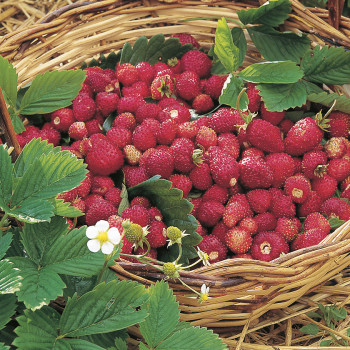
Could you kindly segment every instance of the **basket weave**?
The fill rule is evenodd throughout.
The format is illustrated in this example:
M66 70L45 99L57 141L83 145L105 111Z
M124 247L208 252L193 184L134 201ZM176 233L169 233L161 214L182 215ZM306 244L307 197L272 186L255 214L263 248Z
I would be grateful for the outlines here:
M240 349L274 349L267 344L279 342L285 346L279 349L292 349L294 344L292 319L305 324L302 314L315 308L315 303L321 301L327 303L340 302L344 305L350 303L350 276L347 268L350 263L350 222L347 222L326 238L320 245L287 254L271 262L240 259L230 259L188 272L181 272L182 280L198 291L203 283L210 287L211 298L204 304L199 304L196 298L181 284L174 281L169 282L175 293L181 309L181 319L197 325L214 328L230 347ZM218 16L238 20L236 11L246 8L259 6L258 2L238 3L227 1L129 1L106 0L94 2L78 2L60 9L48 15L38 23L0 37L0 54L11 61L17 70L21 87L32 80L37 74L54 69L62 70L74 68L100 54L120 50L127 41L132 43L141 35L152 36L159 33L167 34L188 32L194 35L201 45L208 48L213 43ZM283 30L308 32L313 45L328 43L350 47L350 19L340 16L337 30L328 23L328 11L315 8L306 8L297 1L292 0L293 11ZM164 276L146 265L120 261L113 268L121 279L133 279L148 286ZM260 57L252 44L248 43L246 64L259 61ZM267 335L256 331L275 324L282 325L284 335L283 340L276 330ZM182 21L196 17L216 17L207 19ZM350 340L344 331L339 334L344 339ZM250 344L242 343L245 335ZM229 26L236 25L230 21Z

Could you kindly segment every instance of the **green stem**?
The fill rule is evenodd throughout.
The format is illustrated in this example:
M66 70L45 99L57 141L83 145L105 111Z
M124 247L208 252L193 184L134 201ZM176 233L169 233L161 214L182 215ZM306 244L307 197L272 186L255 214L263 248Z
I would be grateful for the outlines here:
M179 249L179 254L177 259L176 259L174 263L177 264L177 263L181 257L182 255L183 250L182 249L182 244L180 243L178 243Z
M5 213L2 218L0 222L0 228L4 226L4 222L5 222L9 215L10 214Z
M201 295L200 293L195 290L191 287L189 286L183 281L179 278L178 279L185 287L189 289L193 292L199 296Z
M200 262L204 260L202 259L200 259L196 261L190 265L186 266L186 268L190 268L194 266Z
M106 270L110 255L106 256L104 264L98 276L96 284L97 286L100 283L104 272Z

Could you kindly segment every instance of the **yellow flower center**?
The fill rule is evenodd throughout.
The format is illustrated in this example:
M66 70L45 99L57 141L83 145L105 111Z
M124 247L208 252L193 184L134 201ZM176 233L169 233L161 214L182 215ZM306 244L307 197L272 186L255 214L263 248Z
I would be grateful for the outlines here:
M108 240L108 238L107 231L99 231L97 238L97 239L101 244L101 245L107 242Z
M203 301L207 301L208 299L208 294L202 294L201 298Z

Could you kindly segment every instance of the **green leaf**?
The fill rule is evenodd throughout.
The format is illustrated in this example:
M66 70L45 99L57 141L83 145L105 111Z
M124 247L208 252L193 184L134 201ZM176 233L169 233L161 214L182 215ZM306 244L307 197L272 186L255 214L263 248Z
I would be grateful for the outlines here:
M45 221L49 221L53 215L53 206L49 201L37 199L29 198L22 202L20 206L7 212L12 216L16 218L20 221L22 221L30 224Z
M17 336L13 342L13 344L20 349L27 350L39 350L56 349L54 346L58 333L58 323L60 316L53 308L43 307L43 308L34 312L30 310L25 310L23 315L16 318L19 325L15 330Z
M0 329L4 328L7 323L11 320L11 318L14 314L17 306L16 302L17 300L15 295L11 294L1 295L0 293L0 307L1 311L0 316Z
M332 343L332 340L323 340L320 342L320 346L323 347L328 347L328 346L332 345L333 341Z
M149 350L149 349L144 343L140 342L139 345L139 350Z
M322 316L318 313L314 312L310 312L306 314L308 315L307 316L311 318L318 319L322 319Z
M104 350L107 348L103 347L102 347L90 342L82 339L71 339L67 338L69 339L60 339L61 342L62 340L67 347L67 349L76 350Z
M33 310L39 309L43 306L49 304L50 301L55 299L63 294L63 289L65 285L57 273L49 267L38 268L38 266L28 258L16 257L12 257L11 260L20 271L20 272L23 277L21 289L17 292L18 300L23 301L26 307Z
M70 217L70 218L83 216L85 214L76 208L77 207L72 206L70 202L66 202L65 203L63 199L56 199L58 198L49 201L54 207L53 211L55 215L66 217Z
M243 29L239 27L234 27L231 29L231 33L234 45L239 48L239 55L238 66L242 65L246 55L247 47L247 42L244 33Z
M115 118L115 115L112 114L108 116L105 120L102 127L103 127L103 132L106 133L107 133L107 132L112 126L113 122Z
M7 232L10 232L12 235L12 241L10 246L6 253L6 257L17 256L24 256L24 248L22 243L20 234L21 230L19 227L14 227L14 226Z
M247 28L249 34L256 47L266 60L273 61L281 61L290 60L296 62L300 62L301 57L305 54L310 47L310 41L306 34L298 34L291 32L280 32L268 26L256 26Z
M186 230L186 233L191 235L185 238L192 237L196 237L199 235L195 233L198 225L193 216L188 214L192 211L193 206L190 202L182 197L182 191L175 188L171 188L172 184L169 180L161 179L159 175L157 175L133 187L128 189L129 199L141 195L147 197L162 213L165 222L167 226L175 225L181 230ZM183 244L184 251L188 247L190 250L192 258L196 257L195 251L192 245L188 245L184 239ZM182 263L188 262L190 256L183 255ZM176 249L175 246L171 246L169 251Z
M65 151L60 152L51 152L48 154L44 154L35 160L32 165L27 168L23 176L19 179L11 200L11 205L16 206L20 205L25 200L29 198L36 199L48 199L53 197L62 192L68 191L77 186L83 181L87 172L85 169L86 167L82 159L77 159L72 153Z
M307 96L307 99L312 102L321 104L325 106L330 107L332 106L335 100L337 101L335 107L336 110L341 111L346 113L350 113L350 98L347 97L343 95L339 95L335 93L329 93L325 91L321 92L323 93L312 93Z
M44 266L50 267L50 270L60 274L65 274L73 276L89 277L100 272L105 260L104 256L101 252L95 253L90 252L87 247L86 226L84 226L77 229L71 230L68 234L62 235L47 248L42 258L41 264Z
M199 350L197 349L206 350L220 350L227 349L226 345L222 341L218 336L219 335L213 333L212 331L205 328L196 327L192 327L183 329L175 333L165 340L158 346L157 345L157 350Z
M6 103L14 107L16 106L17 92L17 85L18 75L15 68L13 66L8 60L0 56L0 87L3 93Z
M256 87L261 91L259 93L262 97L267 109L271 111L281 111L296 107L300 107L306 103L307 97L305 86L302 82L297 82L292 84L260 84Z
M123 350L123 345L125 348L125 350L127 350L126 345L126 341L129 336L126 328L122 330L100 334L94 334L82 337L81 338L104 348L116 346L118 350ZM121 345L119 349L117 343Z
M14 130L16 134L20 134L21 132L25 131L25 127L24 127L22 119L18 116L12 107L8 107L10 108L8 109L12 124L14 128Z
M158 282L149 288L150 298L148 303L143 307L149 314L149 315L144 322L140 323L140 329L141 333L150 348L154 348L163 340L168 336L179 321L180 313L176 299L167 283L163 281Z
M234 72L238 68L239 60L239 51L238 47L234 44L231 32L226 22L225 18L218 21L215 37L215 44L214 51L217 56L226 69L230 72Z
M10 294L14 293L19 290L21 286L23 281L22 278L22 273L12 262L7 259L4 259L0 261L0 295L5 294Z
M240 20L243 24L262 24L267 25L272 27L276 27L283 23L288 18L291 11L291 5L289 0L271 0L258 8L251 9L238 11L237 13Z
M342 307L338 308L336 307L332 307L331 309L331 313L334 320L334 321L339 322L337 321L343 320L345 319L347 315L347 311L346 309Z
M2 259L5 255L11 244L13 236L11 232L7 232L4 236L0 236L0 259Z
M142 36L137 39L133 47L128 43L126 43L121 51L120 63L129 63L136 65L140 62L144 61L148 62L153 65L160 61L164 62L166 63L168 59L175 57L180 58L186 52L192 49L192 45L190 44L183 45L179 42L178 38L170 38L166 40L163 34L158 34L147 40L146 36Z
M333 84L346 84L350 83L350 51L346 51L345 48L325 46L324 47L316 46L314 49L309 51L303 58L301 63L301 67L304 71L306 79L316 83Z
M12 193L12 177L13 165L11 162L11 158L6 148L2 144L0 147L0 208L4 209L8 206Z
M257 83L287 84L294 83L303 77L303 71L297 66L295 62L289 61L281 61L279 62L266 62L256 63L249 66L240 72L238 76L247 81Z
M238 96L244 87L243 81L240 78L234 77L231 73L226 81L227 83L225 83L222 93L219 98L219 102L222 104L228 105L236 109L237 109L237 100ZM240 110L246 110L248 107L249 100L245 91L240 98L239 105Z
M23 115L41 114L50 113L60 108L69 106L74 98L78 95L86 76L85 72L81 70L70 70L66 71L53 71L42 74L35 77L31 85L22 98L21 104L19 112Z
M120 193L121 201L118 208L118 215L121 215L122 213L125 209L130 207L130 205L128 197L128 192L126 187L124 183L122 185L121 195Z
M10 347L5 345L4 343L0 343L0 350L10 350Z
M300 331L303 333L311 335L315 335L318 334L319 330L318 326L314 324L309 324L300 328Z
M102 283L95 287L92 291L85 294L78 299L76 295L69 299L61 317L60 324L60 328L62 336L75 337L98 333L106 333L125 328L129 326L143 321L147 314L144 310L136 311L134 310L141 305L147 300L148 296L143 286L131 281L124 281L118 282L114 280L106 284Z

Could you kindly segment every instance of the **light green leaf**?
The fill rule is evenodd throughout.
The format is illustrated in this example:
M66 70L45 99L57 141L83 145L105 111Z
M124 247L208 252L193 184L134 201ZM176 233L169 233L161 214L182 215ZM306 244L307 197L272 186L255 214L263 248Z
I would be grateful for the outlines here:
M0 261L0 295L5 294L12 294L19 290L21 286L23 281L22 278L23 275L21 271L20 272L18 268L8 259L4 259Z
M333 84L348 84L350 81L350 51L346 51L345 48L325 46L324 47L316 46L314 49L309 51L303 58L301 63L301 67L304 71L306 79L316 83Z
M95 287L92 291L85 294L78 299L76 295L69 299L62 315L60 322L60 328L62 336L75 337L98 333L106 333L125 328L129 326L143 321L147 314L144 310L135 311L135 308L140 306L147 300L148 296L144 287L134 282L128 281L124 281L118 282L114 280L106 284L102 283Z
M322 340L320 343L320 347L330 347L328 346L332 345L333 341L331 340Z
M7 323L11 320L11 318L14 314L17 306L16 301L17 301L16 296L12 294L8 294L4 295L0 294L0 311L1 309L0 318L0 329L4 328Z
M54 197L58 194L69 190L79 185L84 179L87 172L85 169L86 167L82 159L77 159L71 152L53 152L48 154L44 154L39 158L35 159L32 165L27 168L23 176L19 179L11 200L11 205L16 206L20 205L25 200L30 198L37 199L48 199Z
M249 66L240 72L238 76L247 81L257 83L287 84L294 83L303 77L303 71L297 66L295 62L289 61L281 61L279 62L266 62L256 63Z
M237 109L237 99L244 86L244 84L242 80L236 77L232 76L232 74L230 74L226 82L228 82L226 87L223 89L222 93L219 98L219 102L222 104L228 105L236 109ZM244 91L240 98L239 104L239 108L242 110L246 110L248 107L249 100L247 95Z
M140 342L139 345L139 350L149 350L149 349L144 343Z
M279 61L290 60L296 62L300 62L301 57L305 54L310 47L310 41L305 33L300 35L292 32L280 32L268 26L255 26L247 28L249 34L256 47L266 60L273 61Z
M5 255L11 244L13 236L11 232L7 232L4 236L0 236L0 259L2 259Z
M60 339L63 341L69 346L69 349L74 350L104 350L107 348L99 346L88 341L81 339L71 339L67 338L69 339Z
M234 72L238 68L239 60L239 51L238 47L234 44L231 32L226 22L225 18L218 21L215 37L215 44L214 51L217 56L226 69L230 72Z
M44 266L50 267L50 270L61 274L65 274L73 276L89 277L100 272L105 260L104 256L101 252L95 253L90 252L87 247L86 226L84 226L77 229L71 230L68 234L62 235L56 240L45 250L41 263Z
M115 341L115 345L117 350L127 350L127 344L126 340L124 340L120 338L116 338Z
M21 132L25 131L25 127L24 127L22 119L18 116L15 110L10 106L8 109L12 124L14 128L14 130L16 134L20 134Z
M44 221L49 221L53 215L53 206L49 201L32 198L28 198L22 202L20 206L7 212L12 216L16 218L21 221L32 224L32 223L36 223Z
M166 282L162 281L158 282L149 288L150 298L148 303L143 307L149 314L149 315L144 322L140 323L140 329L141 333L150 348L154 348L163 340L168 336L179 321L180 313L178 306L179 306L173 293Z
M17 85L18 75L15 68L13 66L8 60L0 56L0 87L3 93L6 102L13 107L17 106L16 105L17 93Z
M69 106L74 98L78 95L86 76L86 72L79 70L70 70L66 71L56 71L48 72L36 76L31 85L22 98L21 104L19 112L23 115L42 114L49 113L64 107Z
M258 8L253 8L246 10L242 10L237 12L238 16L240 20L243 24L264 24L272 27L276 27L283 23L288 18L291 11L291 5L289 0L271 0Z
M231 33L234 45L239 49L239 59L238 66L242 65L245 58L246 53L247 49L247 44L243 29L239 27L234 27L231 29Z
M259 93L262 97L267 109L271 111L281 111L296 107L300 107L306 103L307 97L305 86L302 82L297 82L292 84L260 84L256 87L261 91Z
M54 214L60 216L72 218L75 217L79 217L85 214L76 208L77 207L72 206L70 202L66 202L65 203L63 199L56 199L58 198L49 201L51 202L49 203L53 204L54 209L53 210Z
M0 343L0 350L10 350L10 347L5 345L4 343Z
M206 350L220 350L227 349L226 345L222 341L218 336L218 335L213 333L212 331L205 328L196 327L192 327L183 329L175 333L165 340L158 346L157 345L157 350L199 350L197 349Z
M128 192L126 187L124 183L123 182L120 197L121 197L121 201L118 208L118 215L121 215L122 213L125 209L130 207L130 203L128 197Z
M11 158L6 149L4 145L0 145L0 208L4 209L7 208L12 194L12 175L13 165L11 162Z
M350 99L343 95L339 95L335 93L329 93L325 91L321 92L323 93L312 93L307 96L308 100L315 103L319 103L325 106L330 107L332 106L335 100L337 101L335 107L336 110L341 111L346 113L350 113Z
M334 321L339 322L337 321L344 320L346 318L347 314L347 310L345 308L341 307L340 308L332 307L332 316L334 320Z
M63 289L65 285L57 273L49 267L38 268L38 266L28 258L16 257L12 257L11 260L20 271L20 272L23 277L21 289L17 292L18 300L23 302L28 309L34 310L39 309L44 305L48 305L50 301L55 299L63 294Z
M13 342L15 346L22 350L39 350L56 349L54 346L58 333L58 323L60 316L53 308L48 307L44 307L40 310L34 312L30 310L25 310L23 315L16 318L19 325L15 330L17 336Z
M306 325L300 328L299 330L303 333L311 335L315 335L318 334L319 330L318 326L314 324L311 323L311 324Z

